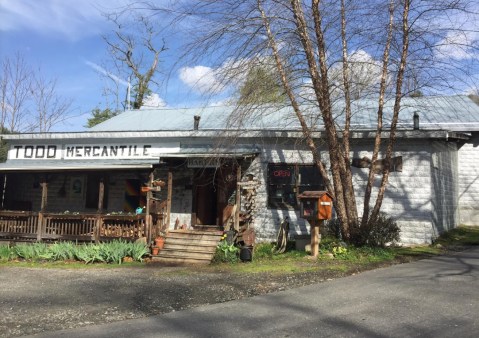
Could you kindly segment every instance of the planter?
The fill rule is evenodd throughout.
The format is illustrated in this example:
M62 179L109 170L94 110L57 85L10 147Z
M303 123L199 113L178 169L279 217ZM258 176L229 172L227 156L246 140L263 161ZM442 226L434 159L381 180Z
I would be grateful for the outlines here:
M152 255L154 256L158 255L158 254L160 250L160 248L156 246L153 246L152 249Z
M242 246L240 250L240 260L243 262L251 262L253 257L253 247L251 246Z
M160 250L163 249L164 245L165 239L164 237L157 237L155 240L155 246L159 248Z

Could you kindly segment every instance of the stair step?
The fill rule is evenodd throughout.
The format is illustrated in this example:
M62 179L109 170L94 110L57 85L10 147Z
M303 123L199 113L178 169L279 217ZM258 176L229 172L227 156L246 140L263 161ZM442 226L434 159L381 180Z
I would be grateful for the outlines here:
M204 265L210 264L211 260L209 259L193 259L189 258L173 257L166 257L152 256L152 261L164 264L170 265L174 265L201 264L206 264Z
M216 245L217 244L211 245L204 246L206 245L189 244L165 243L164 248L165 249L173 250L186 251L204 252L213 253L216 251Z
M211 246L215 246L219 243L219 239L197 239L179 238L175 238L167 237L166 242L168 243L181 245L198 245Z
M222 236L223 234L223 232L222 231L212 230L204 231L206 230L170 230L168 233L168 235L173 234L187 234L195 236L203 235L207 235Z
M223 231L218 231L217 227L214 229L188 230L170 230L167 235L165 241L164 248L160 251L158 255L152 256L152 260L166 263L179 264L192 264L196 263L201 264L206 264L210 263L216 251L216 248L223 235Z
M168 257L187 258L204 259L208 259L211 261L213 254L210 252L184 251L176 250L162 249L157 256L158 257Z

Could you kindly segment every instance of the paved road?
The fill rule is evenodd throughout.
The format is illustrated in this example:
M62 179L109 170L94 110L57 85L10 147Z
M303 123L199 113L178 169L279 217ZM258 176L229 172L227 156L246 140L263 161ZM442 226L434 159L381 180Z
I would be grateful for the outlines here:
M479 337L479 247L452 255L439 257L367 272L357 275L327 282L232 302L204 306L190 310L122 322L63 331L42 333L31 337Z

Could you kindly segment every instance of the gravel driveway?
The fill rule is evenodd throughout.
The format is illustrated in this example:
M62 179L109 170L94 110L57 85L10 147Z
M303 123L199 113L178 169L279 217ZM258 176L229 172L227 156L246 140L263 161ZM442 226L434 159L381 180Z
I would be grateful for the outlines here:
M144 267L120 267L104 268L92 267L83 269L6 267L0 269L0 337L10 337L118 321L181 310L205 304L217 303L315 283L359 272L360 267L351 267L349 271L323 270L312 272L281 274L260 273L238 274L227 273L204 267L168 267L148 264Z

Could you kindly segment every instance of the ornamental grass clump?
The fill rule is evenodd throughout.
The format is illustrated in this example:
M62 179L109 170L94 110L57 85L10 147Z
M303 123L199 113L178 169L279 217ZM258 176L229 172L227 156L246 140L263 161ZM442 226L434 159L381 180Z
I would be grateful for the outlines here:
M0 245L0 260L5 261L7 261L15 258L16 256L16 255L13 248L8 245Z

